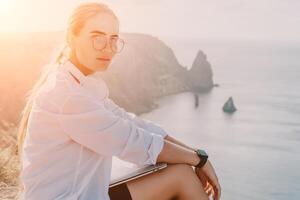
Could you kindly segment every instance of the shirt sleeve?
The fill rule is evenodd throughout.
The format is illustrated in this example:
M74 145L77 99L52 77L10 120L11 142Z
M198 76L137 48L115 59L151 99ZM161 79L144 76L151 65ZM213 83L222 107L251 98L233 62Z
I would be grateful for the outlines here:
M164 141L163 137L140 127L139 127L129 119L125 119L106 109L103 103L95 101L92 98L83 96L79 94L80 95L73 95L68 98L61 108L59 118L60 125L64 131L70 138L97 153L106 156L115 156L123 160L134 163L137 165L143 165L156 164L158 155L162 150L164 145Z
M162 136L164 139L168 134L169 133L165 130L159 125L158 124L146 119L143 119L137 116L134 113L126 111L124 108L120 107L116 104L112 100L108 98L105 104L106 107L117 115L123 118L131 120L138 126L151 132Z

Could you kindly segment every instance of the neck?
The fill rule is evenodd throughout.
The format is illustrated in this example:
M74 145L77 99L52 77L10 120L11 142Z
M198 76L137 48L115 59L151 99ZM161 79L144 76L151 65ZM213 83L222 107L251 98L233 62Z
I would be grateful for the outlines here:
M89 69L80 63L77 58L76 55L75 56L72 52L69 57L69 59L82 73L86 76L93 73L93 71Z

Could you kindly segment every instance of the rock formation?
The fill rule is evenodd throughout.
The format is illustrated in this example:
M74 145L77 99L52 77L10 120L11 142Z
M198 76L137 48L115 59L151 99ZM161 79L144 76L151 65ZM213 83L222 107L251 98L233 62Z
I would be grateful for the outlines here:
M190 89L196 92L200 92L209 90L214 86L212 76L213 78L213 74L211 66L207 59L206 55L200 50L199 50L194 61L192 65L192 67L188 72L188 79L187 79L189 86Z
M192 68L188 70L179 64L172 50L162 41L159 38L144 34L128 33L121 33L120 36L125 39L126 43L122 52L116 55L107 71L98 74L106 81L110 91L110 98L114 100L117 104L129 111L138 114L149 111L156 106L154 100L165 95L188 91L198 92L211 89L213 84L211 67L204 54L201 50L197 54L194 62ZM59 47L63 43L64 36L63 32L55 32L51 33L36 33L0 35L1 46L3 54L0 55L0 64L2 67L0 73L2 82L0 86L0 90L4 95L0 99L0 114L5 120L16 123L19 119L19 114L25 103L25 95L32 87L42 70L42 67L49 62L52 57L55 57L54 49ZM13 103L10 99L14 99Z
M232 113L236 111L237 110L234 104L232 97L230 97L226 102L223 107L223 111L227 113Z
M188 70L179 64L172 50L159 39L145 34L134 34L123 34L122 36L127 41L122 53L116 56L114 61L106 72L99 74L108 83L110 90L110 97L123 107L135 113L139 113L147 111L153 107L153 103L155 99L163 96L186 91L200 92L210 90L213 86L211 66L207 60L205 54L201 51L199 51L192 66L191 70Z

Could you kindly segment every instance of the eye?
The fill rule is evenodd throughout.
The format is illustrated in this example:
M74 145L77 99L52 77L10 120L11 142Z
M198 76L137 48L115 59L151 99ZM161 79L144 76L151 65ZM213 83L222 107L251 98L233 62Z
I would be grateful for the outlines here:
M106 40L106 37L104 36L98 35L93 36L93 39L96 40L102 40L100 41Z
M110 38L110 40L112 43L116 43L118 40L118 38L117 37L114 37Z
M96 36L92 36L93 45L95 49L100 50L104 48L106 44L106 37L104 36L98 35Z

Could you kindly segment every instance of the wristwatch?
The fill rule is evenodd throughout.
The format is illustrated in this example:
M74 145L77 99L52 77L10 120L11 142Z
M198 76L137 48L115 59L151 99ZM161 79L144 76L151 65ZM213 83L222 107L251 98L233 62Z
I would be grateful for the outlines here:
M196 149L198 150L193 150L196 152L200 159L199 163L193 167L202 168L204 166L207 161L208 157L208 155L205 151L201 149Z

